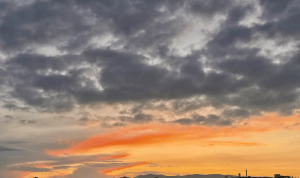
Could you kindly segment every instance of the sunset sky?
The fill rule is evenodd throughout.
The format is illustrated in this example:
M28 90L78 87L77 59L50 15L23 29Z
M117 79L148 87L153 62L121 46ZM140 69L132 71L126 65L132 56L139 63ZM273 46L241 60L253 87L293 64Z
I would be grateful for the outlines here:
M300 177L300 0L0 0L0 178L108 178L124 176L132 177L149 174L177 175L202 174L244 175L247 167L249 176L271 176L278 174Z

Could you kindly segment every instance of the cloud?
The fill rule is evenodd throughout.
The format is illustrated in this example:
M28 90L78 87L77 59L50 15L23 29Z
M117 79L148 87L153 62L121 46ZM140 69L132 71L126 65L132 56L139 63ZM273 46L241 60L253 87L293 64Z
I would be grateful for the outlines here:
M74 147L68 148L64 150L56 150L52 151L50 150L46 150L46 153L50 155L56 156L74 154L80 154L104 147L115 146L120 145L124 145L124 146L128 145L130 146L147 144L152 143L161 142L167 138L172 136L173 135L167 132L156 132L156 131L148 133L132 134L130 133L136 133L137 131L132 128L132 131L131 128L127 134L120 134L120 130L118 131L103 135L99 135L88 139L75 145ZM142 132L143 128L144 127L142 127L138 129Z
M30 167L18 166L20 167L14 167L10 169L13 170L27 172L50 172L51 170L52 169L44 168Z
M252 114L247 110L241 109L227 109L229 110L224 110L222 114L224 116L227 118L250 118L248 117Z
M70 166L55 166L57 167L53 167L53 169L66 169L72 167Z
M215 15L219 13L224 13L229 9L231 5L232 7L233 1L229 0L222 1L214 0L212 1L207 2L203 1L192 1L192 3L190 3L190 8L191 12L206 17L210 17Z
M264 18L273 18L283 14L282 13L287 9L287 8L291 3L292 5L292 0L283 1L277 0L273 1L269 0L263 1L265 0L259 0L260 5L263 7L263 14L262 14Z
M78 166L78 164L81 164L92 167L112 167L121 166L125 164L120 160L115 160L121 158L126 157L126 154L119 155L117 154L104 154L99 155L97 154L95 155L69 155L66 157L47 157L50 161L42 163L33 163L29 165L35 167L40 167L56 169L61 169L63 165L64 166L70 166L70 168L73 168Z
M212 146L236 146L234 147L239 146L248 146L246 147L253 146L265 146L265 144L252 142L243 142L227 141L210 141L212 142L208 142L207 145L203 145L203 147Z
M0 92L8 99L15 100L19 103L5 103L2 107L14 111L24 111L32 108L40 112L49 112L54 113L69 112L80 106L103 104L121 104L132 103L142 107L145 103L174 101L181 104L181 112L187 112L208 106L224 110L228 107L236 107L246 112L238 117L246 118L261 112L275 112L286 115L292 114L299 107L298 96L298 54L290 53L281 64L275 63L271 56L264 56L260 54L267 46L261 46L259 39L274 41L274 49L282 45L288 47L296 43L298 36L297 20L299 15L295 1L260 1L256 4L233 1L191 1L187 2L177 1L172 2L166 1L136 1L110 2L89 0L85 2L74 0L69 2L47 1L31 2L22 6L11 3L2 3L2 7L9 7L1 17L3 21L0 26L1 51L6 57L1 63L1 87L7 89ZM201 35L207 34L202 49L189 46L190 54L179 54L175 52L178 39L193 25L190 17L199 18L205 21L209 19L218 24L215 31L202 26ZM127 112L135 114L133 122L146 123L155 121L150 118L141 117L144 107ZM54 48L57 53L49 55L45 52L38 52L42 48ZM249 18L255 18L262 23L245 24ZM192 102L179 102L193 97L203 99ZM256 17L251 13L262 7L262 14ZM109 39L105 44L98 42ZM216 20L223 16L223 20Z
M32 124L36 124L37 122L33 120L20 120L19 123L23 125Z
M114 155L103 157L98 158L101 160L114 159L122 158L127 157L130 155L128 154L117 154L119 155Z
M5 115L4 118L9 119L13 119L14 117L9 115Z
M81 125L86 126L98 125L99 124L99 120L98 119L94 119L89 117L84 116L82 117L78 120Z
M17 110L24 111L28 111L29 109L29 107L20 107L14 104L5 104L1 107L14 111L19 111Z
M220 118L219 116L215 115L208 115L207 117L196 114L191 117L193 118L183 118L172 121L174 123L178 123L182 125L204 125L213 126L211 125L220 126L228 126L232 125L232 121L227 119Z
M132 122L135 123L148 123L152 121L153 121L153 117L152 115L144 114L139 114L135 115Z
M251 118L252 122L248 122L248 124L240 124L236 127L228 127L230 122L226 120L219 121L219 117L214 115L208 115L209 121L200 116L195 117L193 121L187 119L183 119L177 122L181 122L185 125L196 122L197 119L207 122L210 125L216 125L210 122L218 121L220 125L228 125L225 127L221 127L199 126L195 125L185 126L176 125L172 126L164 125L143 125L129 126L121 128L116 128L112 132L92 137L78 143L68 148L59 150L45 150L46 153L53 156L61 156L89 154L94 154L103 148L107 148L116 146L119 147L137 147L152 144L169 143L169 144L191 140L201 140L209 138L226 137L230 137L247 133L261 133L285 128L294 124L297 119L297 116L279 117L273 115L265 116L258 116L255 118ZM215 144L231 146L260 146L260 143L242 142L216 142ZM198 143L201 144L206 145L206 141L203 141ZM290 129L298 129L297 127L293 127Z
M150 162L141 162L139 163L135 163L130 165L119 167L112 168L103 170L101 171L106 174L109 173L120 170L129 168L142 165L148 164Z
M106 174L103 174L92 168L86 167L81 167L77 169L70 175L67 175L66 178L80 178L84 177L95 178L106 178L110 177L105 175Z
M0 152L4 152L15 151L23 151L21 149L13 148L4 146L0 146Z

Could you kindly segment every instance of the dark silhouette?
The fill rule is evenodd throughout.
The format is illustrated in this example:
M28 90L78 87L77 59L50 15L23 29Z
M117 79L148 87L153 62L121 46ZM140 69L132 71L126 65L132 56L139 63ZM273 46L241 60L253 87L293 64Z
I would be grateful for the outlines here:
M291 176L283 176L279 174L274 174L274 178L291 178Z
M238 172L238 176L225 175L225 178L251 178L251 176L248 176L247 173L248 173L246 168L246 176L241 176L240 172L239 174ZM294 178L291 176L283 176L279 174L275 174L274 173L274 178ZM257 176L252 176L252 178L273 178L273 177L261 176L263 177Z
M134 178L177 178L181 177L182 178L225 178L223 177L228 178L294 178L291 176L283 176L279 174L274 174L274 177L262 176L248 176L248 173L246 168L246 176L241 176L240 172L239 174L238 172L238 176L234 175L230 175L212 174L204 175L200 174L188 175L178 176L174 176L156 175L152 174L144 175L140 175ZM130 178L125 176L124 176L120 178Z
M122 177L120 178L129 178L131 177L124 176Z
M213 174L205 175L197 174L191 175L175 176L166 176L161 174L157 175L151 174L147 174L149 175L140 175L134 178L224 178L224 175L220 174Z

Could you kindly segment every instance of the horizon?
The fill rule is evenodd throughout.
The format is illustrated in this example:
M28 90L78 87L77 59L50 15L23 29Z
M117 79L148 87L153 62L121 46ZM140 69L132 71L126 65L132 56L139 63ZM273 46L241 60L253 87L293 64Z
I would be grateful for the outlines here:
M294 0L0 0L0 178L109 178L126 176L131 177L150 174L175 175L231 175L244 174L247 168L249 177L264 176L273 177L278 174L295 178L300 177L300 0Z

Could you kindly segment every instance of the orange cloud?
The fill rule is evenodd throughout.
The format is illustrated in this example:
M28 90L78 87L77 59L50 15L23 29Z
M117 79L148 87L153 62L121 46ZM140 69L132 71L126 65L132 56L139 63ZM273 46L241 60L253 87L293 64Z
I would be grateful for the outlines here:
M75 146L62 150L56 150L52 151L46 150L46 153L50 155L55 156L75 154L85 153L89 151L101 148L110 146L127 145L141 145L153 143L161 142L173 136L173 134L172 133L164 132L158 132L155 130L150 130L146 128L142 128L134 127L136 128L121 129L114 132L109 133L102 135L95 136L86 140L87 141L80 142L75 145Z
M136 163L126 166L120 167L116 167L104 170L100 171L105 174L111 173L111 172L120 170L129 168L137 166L144 165L148 163L151 163L149 162L144 162L146 161L142 162Z
M42 165L34 165L34 167L39 168L50 168L52 166Z
M102 135L95 136L84 141L78 143L74 146L66 149L58 150L46 150L46 153L53 156L70 155L82 154L98 149L113 146L136 146L149 144L180 141L197 139L201 139L219 137L226 137L238 135L245 132L264 132L270 129L265 128L249 128L245 127L232 129L231 127L217 128L198 126L182 127L176 126L172 126L147 125L143 126L137 126L120 129L114 132L109 133Z
M130 155L128 154L121 154L119 155L115 155L104 157L103 157L98 158L101 160L114 159L122 158L127 157Z
M215 146L219 145L230 146L264 146L266 145L262 143L248 142L242 142L226 141L210 141L212 142L208 142L206 146L205 144L205 148L207 146Z
M21 178L25 178L31 174L33 172L25 172L21 174Z
M46 153L53 156L70 155L84 154L103 148L115 146L136 146L159 143L172 142L180 142L190 140L194 140L223 137L228 137L248 135L250 133L259 133L283 129L293 126L300 120L297 116L280 117L272 114L250 118L247 124L242 124L229 127L218 127L196 126L165 125L152 124L148 125L139 125L129 126L121 128L117 128L111 132L105 134L94 136L76 144L66 149L58 150L46 150ZM218 144L236 146L259 146L259 143L224 142L212 143L213 144Z
M286 117L276 115L274 114L265 114L265 115L257 117L253 117L251 120L251 121L254 125L255 123L265 127L272 127L277 129L277 130L281 129L285 129L300 130L300 120L299 115L284 116Z

